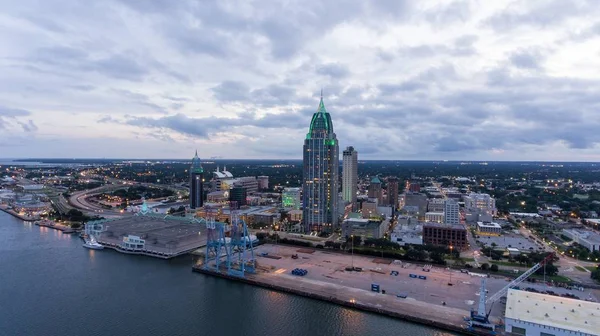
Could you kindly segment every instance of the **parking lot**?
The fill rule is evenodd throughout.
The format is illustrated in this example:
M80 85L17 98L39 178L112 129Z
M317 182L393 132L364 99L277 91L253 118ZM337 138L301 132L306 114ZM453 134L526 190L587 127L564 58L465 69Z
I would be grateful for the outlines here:
M302 282L308 287L330 284L370 292L373 284L377 284L382 292L399 300L415 300L441 306L445 302L447 307L453 307L468 311L477 305L482 278L486 280L486 287L491 295L507 285L509 280L503 277L486 278L484 274L469 273L438 267L430 267L428 272L423 270L423 265L388 260L384 264L381 258L344 254L322 250L315 250L279 245L261 245L254 251L261 270L271 276ZM552 291L559 294L570 293L586 299L591 293L552 287ZM520 286L534 288L539 291L549 290L548 286L538 283L534 284L526 282ZM492 316L501 316L505 306L498 303L493 306ZM296 268L308 270L305 276L292 275L291 271ZM346 271L350 267L360 267L361 271ZM260 256L265 252L269 257ZM298 259L293 259L292 255L297 255ZM281 259L271 259L276 257Z
M538 251L543 250L543 245L537 244L530 239L526 238L519 234L509 233L511 234L505 234L501 236L480 236L476 239L481 242L485 244L486 247L492 247L492 243L496 243L495 249L504 249L508 247L516 248L522 251Z

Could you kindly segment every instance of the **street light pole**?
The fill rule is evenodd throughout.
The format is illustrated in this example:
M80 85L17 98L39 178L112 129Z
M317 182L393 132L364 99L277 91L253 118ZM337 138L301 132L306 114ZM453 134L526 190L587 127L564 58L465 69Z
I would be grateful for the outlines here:
M351 235L351 256L352 254L351 259L351 266L354 271L353 262L353 235Z
M450 275L449 280L449 284L451 284L451 282L452 278L451 280L452 273L451 269L449 275ZM451 256L453 256L452 250L453 252L453 247L454 246L450 245Z

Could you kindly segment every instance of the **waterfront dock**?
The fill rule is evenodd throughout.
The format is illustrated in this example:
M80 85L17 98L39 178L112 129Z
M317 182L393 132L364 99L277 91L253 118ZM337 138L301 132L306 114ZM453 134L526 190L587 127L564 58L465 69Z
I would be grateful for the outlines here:
M243 278L227 274L226 269L219 272L210 267L205 268L202 261L193 266L193 271L266 288L335 303L344 306L385 315L431 326L450 331L473 335L490 335L485 331L467 331L464 318L470 315L470 309L477 298L478 281L468 282L461 279L454 279L455 285L448 287L447 275L443 273L427 272L428 280L410 278L408 274L417 273L412 264L404 268L399 264L386 263L372 257L352 256L319 250L267 244L257 247L254 252L257 260L257 273L248 274ZM307 269L309 273L305 276L292 275L291 271L295 268ZM362 268L361 272L349 272L344 269L352 264ZM380 292L372 291L371 284L379 285ZM399 275L389 275L392 269L398 271ZM281 258L270 258L266 256L276 256ZM498 286L506 282L499 281ZM291 255L298 255L297 259Z
M38 218L40 217L33 217L21 215L12 209L7 208L6 206L1 206L0 204L0 210L13 216L19 219L24 221L33 222L40 219Z
M59 224L51 220L40 220L42 221L38 221L34 224L42 227L46 227L58 230L63 232L64 233L68 234L73 233L76 231L70 227L65 225Z

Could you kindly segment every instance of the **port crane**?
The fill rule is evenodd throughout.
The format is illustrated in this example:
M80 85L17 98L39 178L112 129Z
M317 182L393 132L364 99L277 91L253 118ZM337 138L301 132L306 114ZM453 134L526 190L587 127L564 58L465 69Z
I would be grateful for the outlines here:
M468 330L476 327L490 330L495 334L495 325L489 321L489 317L494 302L495 302L506 294L510 288L514 288L527 279L531 275L549 262L555 257L555 253L549 253L543 260L538 263L491 296L487 297L486 292L486 280L484 277L481 281L481 285L478 308L477 311L471 309L471 315L468 321ZM490 305L489 310L486 310L486 305Z

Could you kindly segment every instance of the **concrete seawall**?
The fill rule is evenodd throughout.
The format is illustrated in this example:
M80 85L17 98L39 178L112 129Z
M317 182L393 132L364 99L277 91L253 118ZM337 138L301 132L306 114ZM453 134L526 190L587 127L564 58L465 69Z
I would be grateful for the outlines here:
M458 325L453 323L434 320L421 317L421 311L415 311L411 314L394 311L380 307L340 299L334 296L329 296L312 292L308 290L301 290L294 288L277 284L269 283L253 277L242 278L210 270L205 269L201 266L196 265L192 267L192 271L200 273L219 277L230 280L244 283L272 290L289 293L302 296L333 303L346 307L371 312L388 316L445 330L459 333L467 335L489 335L489 333L476 331L469 331Z
M14 211L12 210L6 209L2 207L0 207L0 210L17 218L24 221L33 222L39 220L39 218L28 218L20 215Z

